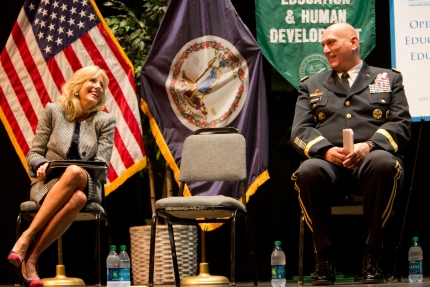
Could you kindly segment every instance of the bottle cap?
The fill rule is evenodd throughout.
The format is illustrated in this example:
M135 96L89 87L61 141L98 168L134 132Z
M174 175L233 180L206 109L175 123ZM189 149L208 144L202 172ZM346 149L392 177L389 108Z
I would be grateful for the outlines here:
M110 245L110 250L116 250L116 245Z
M120 250L126 250L126 246L125 245L121 245L120 248Z
M275 241L274 245L275 243L275 246L280 246L281 245L281 241Z
M416 242L420 239L417 237L413 237L412 240L414 242Z

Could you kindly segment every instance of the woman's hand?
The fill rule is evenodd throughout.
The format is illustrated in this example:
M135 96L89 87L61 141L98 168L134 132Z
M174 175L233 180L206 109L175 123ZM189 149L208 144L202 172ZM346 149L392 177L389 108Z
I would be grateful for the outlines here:
M50 162L47 162L43 164L38 167L36 174L38 179L42 181L44 181L46 177L46 169L49 163Z

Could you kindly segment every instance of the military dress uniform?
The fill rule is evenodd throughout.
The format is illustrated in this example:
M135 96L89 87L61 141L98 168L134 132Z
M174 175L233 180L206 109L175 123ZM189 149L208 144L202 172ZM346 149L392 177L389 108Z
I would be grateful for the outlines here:
M308 160L303 161L292 177L307 224L312 231L316 252L332 245L330 239L331 234L330 223L332 198L335 194L343 191L352 184L363 194L364 224L365 228L364 241L367 245L380 249L382 245L382 229L390 215L397 189L401 191L403 178L403 164L401 156L396 153L410 140L411 119L402 81L402 75L396 70L383 69L369 66L363 61L362 67L349 91L342 83L335 71L318 74L301 81L291 136L294 148ZM376 144L376 148L370 152L358 167L351 169L325 161L323 153L328 147L343 147L342 129L352 128L354 135L354 143L370 141Z

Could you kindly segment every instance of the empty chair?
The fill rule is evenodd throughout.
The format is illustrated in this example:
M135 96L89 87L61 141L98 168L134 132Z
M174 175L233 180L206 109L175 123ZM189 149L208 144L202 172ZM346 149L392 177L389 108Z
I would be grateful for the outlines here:
M179 269L177 261L172 224L190 224L224 222L231 222L231 250L230 285L235 286L235 252L236 230L236 218L244 218L248 242L242 242L249 245L249 252L253 259L254 273L254 285L258 286L258 279L250 225L246 207L246 185L245 181L247 176L246 167L246 145L244 137L234 128L209 128L197 130L186 139L183 145L179 179L180 184L179 195L175 197L164 198L156 201L156 210L153 214L152 219L150 246L150 257L149 286L153 286L155 237L157 220L159 216L166 218L170 239L176 286L180 287ZM186 184L203 181L219 181L240 182L241 194L241 202L234 198L228 196L216 195L205 196L201 195L183 196L183 192Z

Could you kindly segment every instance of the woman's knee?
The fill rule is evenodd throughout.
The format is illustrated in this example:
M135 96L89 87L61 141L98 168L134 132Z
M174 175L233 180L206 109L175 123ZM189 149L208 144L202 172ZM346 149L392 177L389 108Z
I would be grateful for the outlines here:
M81 209L84 207L87 201L87 197L84 192L80 191L81 190L76 190L70 198L69 200L69 204L71 204L72 208L80 210Z
M68 166L63 174L61 179L66 181L70 184L74 184L78 187L85 187L87 183L87 175L85 171L81 168L79 166L73 165L69 165L71 166Z

